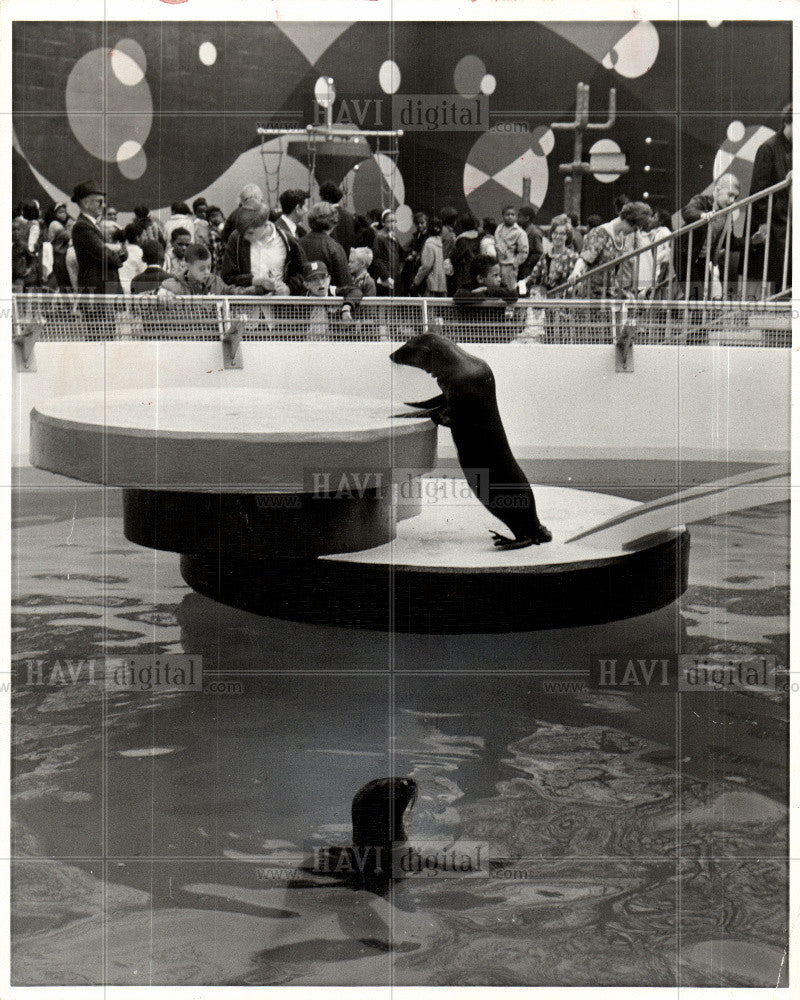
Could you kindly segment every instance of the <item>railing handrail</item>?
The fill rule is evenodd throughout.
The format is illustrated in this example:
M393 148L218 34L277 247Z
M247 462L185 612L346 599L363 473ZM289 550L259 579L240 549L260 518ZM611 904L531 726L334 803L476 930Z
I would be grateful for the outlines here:
M158 299L155 294L124 292L105 294L91 292L59 291L12 292L12 301L16 304L35 304L66 299L76 302L119 304L150 304L168 309L185 304L227 304L233 312L238 305L254 304L265 305L287 305L311 308L315 305L339 305L344 300L338 295L315 301L314 297L265 295L261 296L213 295L183 295L168 299ZM362 299L360 305L374 307L409 306L422 308L423 302L429 307L458 307L459 303L451 297L370 296ZM567 301L570 305L596 308L599 301L595 298L571 297L567 300L534 297L520 298L504 303L506 308L561 309ZM744 300L744 306L756 307L765 304L780 305L789 291L776 293L768 299L750 298ZM650 299L618 300L608 298L609 307L627 300L629 306L639 305L643 308L651 303ZM741 297L731 298L715 298L711 300L715 306L742 305ZM657 299L658 306L684 306L685 299ZM480 313L473 307L470 311L478 318ZM492 302L486 308L495 308Z
M676 239L696 229L710 225L713 219L745 208L757 201L769 197L779 191L791 186L792 179L791 172L785 179L767 188L734 202L730 205L713 211L706 217L685 225L663 237L651 242L646 246L640 247L626 253L617 258L586 271L574 282L565 282L548 291L546 297L555 297L557 293L562 292L579 283L583 283L588 279L616 268L630 260L639 257L663 244Z
M226 304L233 310L239 305L253 304L266 305L270 304L312 307L316 305L337 305L343 300L339 295L320 299L309 296L285 295L183 295L168 299L159 299L155 294L126 292L105 293L53 290L47 291L12 292L12 301L16 304L30 304L53 301L64 298L80 302L153 304L167 309L185 304ZM423 302L428 306L458 307L458 303L451 297L393 296L365 296L361 301L361 306L409 306L422 308ZM564 308L565 300L531 297L505 302L507 308ZM780 305L788 292L780 292L768 299L752 298L744 300L744 304L754 308L765 304ZM597 308L598 299L571 297L567 301L570 305ZM738 298L716 298L712 299L714 306L743 305L742 300ZM658 299L658 305L664 307L686 305L684 299ZM643 299L628 302L629 307L639 305L643 308L651 303ZM618 301L609 299L609 308Z

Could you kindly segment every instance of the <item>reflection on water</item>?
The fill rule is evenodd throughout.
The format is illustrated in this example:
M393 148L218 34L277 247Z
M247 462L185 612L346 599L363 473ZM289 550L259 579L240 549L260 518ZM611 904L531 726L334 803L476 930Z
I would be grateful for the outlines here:
M675 655L728 651L774 655L785 665L788 645L788 508L776 504L693 527L690 587L678 605L636 620L583 629L505 636L395 636L259 619L190 593L179 577L177 557L128 545L117 517L104 518L101 492L38 490L17 493L14 544L13 976L16 983L568 985L776 985L782 974L786 933L786 695L760 691L678 695L648 690L602 693L584 691L581 676L590 655ZM351 797L368 780L393 773L413 776L421 787L410 834L416 844L480 842L493 863L464 876L408 877L386 899L293 871L312 847L349 842ZM202 655L208 688L201 694L102 689L103 655L186 653Z

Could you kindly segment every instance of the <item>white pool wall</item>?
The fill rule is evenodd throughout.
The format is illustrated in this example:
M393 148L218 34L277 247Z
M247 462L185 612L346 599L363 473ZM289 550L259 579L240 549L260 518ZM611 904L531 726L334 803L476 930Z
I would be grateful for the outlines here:
M466 349L489 362L494 372L500 409L512 448L520 459L758 462L787 462L790 448L790 354L789 349L705 346L634 346L632 373L615 373L615 351L610 345L473 344ZM42 342L35 346L36 371L16 373L13 384L13 463L27 466L30 409L54 397L101 390L139 389L148 400L162 387L247 387L274 391L321 392L386 399L389 413L402 408L402 401L428 398L438 391L435 381L423 372L391 364L388 357L394 346L388 343L250 341L242 344L243 370L224 370L220 344L200 341ZM440 431L439 454L444 460L455 455L448 432Z

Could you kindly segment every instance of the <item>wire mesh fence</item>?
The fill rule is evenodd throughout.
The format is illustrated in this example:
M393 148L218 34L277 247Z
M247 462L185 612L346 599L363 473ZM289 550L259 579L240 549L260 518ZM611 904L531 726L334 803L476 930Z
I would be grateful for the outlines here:
M637 343L649 345L697 345L791 347L792 303L788 301L669 301L546 299L525 299L509 305L497 301L462 307L448 299L396 298L365 298L351 319L342 313L341 299L304 297L183 297L163 302L153 296L105 296L71 293L32 293L13 296L13 332L16 337L35 329L40 341L181 340L218 341L235 323L245 341L401 341L416 333L432 330L461 343L522 343L599 345L614 343L623 332L631 332Z

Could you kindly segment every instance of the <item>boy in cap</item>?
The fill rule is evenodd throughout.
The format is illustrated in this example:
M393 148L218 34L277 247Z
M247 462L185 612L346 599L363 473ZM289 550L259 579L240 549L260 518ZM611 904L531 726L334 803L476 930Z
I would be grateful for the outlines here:
M303 268L303 282L306 296L323 297L333 296L343 298L342 313L342 322L349 322L362 298L363 294L359 288L350 284L339 287L331 285L331 279L326 264L321 261L312 261L305 264Z
M339 320L343 326L351 326L354 322L354 313L363 296L361 290L351 285L340 287L332 286L327 267L323 261L310 261L303 266L303 282L306 296L318 298L340 297L344 300L339 313ZM323 340L328 338L331 332L328 321L331 313L327 308L320 306L309 311L307 337L311 340Z

